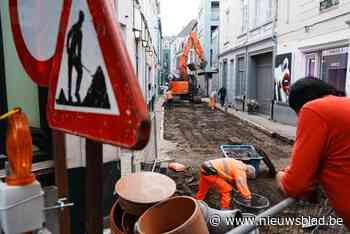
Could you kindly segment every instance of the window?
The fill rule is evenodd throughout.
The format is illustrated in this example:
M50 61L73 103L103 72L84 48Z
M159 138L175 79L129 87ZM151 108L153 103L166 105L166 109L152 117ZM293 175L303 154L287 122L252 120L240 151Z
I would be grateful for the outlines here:
M212 2L211 5L211 20L216 21L220 19L220 15L219 2Z
M235 60L233 59L231 59L230 62L229 74L227 88L227 92L229 100L230 102L234 101L230 98L232 98L232 95L228 95L231 93L233 87L232 86L235 73L234 72Z
M320 3L320 10L321 12L333 7L337 6L338 4L339 6L339 0L321 0Z
M309 76L318 77L319 75L319 57L318 53L313 53L311 54L307 54L305 57L306 62L305 69L305 76Z
M305 76L313 76L319 78L328 83L332 85L340 91L345 91L346 77L348 61L348 47L341 48L337 48L324 50L310 54L305 55Z
M241 12L242 16L241 21L241 33L245 33L247 31L248 19L248 0L241 0Z
M228 9L226 9L225 14L225 23L224 21L225 26L221 28L230 28L230 10ZM224 40L226 44L229 40L229 31L231 30L224 30L223 36L224 34Z
M263 24L272 19L272 0L256 0L255 3L255 13L253 17L253 23L255 27L257 27Z
M343 47L345 48L338 48L327 50L322 51L322 80L323 80L334 86L337 90L346 92L345 91L346 79L348 59L348 47Z
M239 59L238 57L238 67L236 81L236 96L238 97L242 97L245 95L246 83L245 78L246 74L245 67L245 59L244 57L240 57Z
M227 61L226 59L223 63L223 67L222 72L223 70L222 75L222 80L221 87L227 87L227 77L228 69L227 64L228 66Z

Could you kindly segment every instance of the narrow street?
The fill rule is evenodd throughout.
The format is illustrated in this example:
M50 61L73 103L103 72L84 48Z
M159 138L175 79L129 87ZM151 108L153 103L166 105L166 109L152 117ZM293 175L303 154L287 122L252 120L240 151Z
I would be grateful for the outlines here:
M211 112L206 103L198 104L193 104L182 102L177 102L172 110L165 111L164 132L164 139L176 144L176 149L168 152L168 156L177 162L184 164L187 168L186 172L182 173L170 172L170 176L177 182L177 194L194 196L198 188L198 172L200 164L205 160L224 157L220 150L220 145L225 144L251 144L265 152L273 163L277 170L284 168L288 162L292 147L292 145L276 138L271 137L259 130L236 117L218 110ZM267 166L261 161L261 173L257 179L249 181L249 185L252 192L262 195L269 199L272 206L283 200L283 196L276 186L275 177L270 175ZM325 203L323 198L319 205L315 205L308 203L300 203L291 207L283 212L280 216L285 217L312 216L317 217L325 214L329 208ZM307 233L301 226L283 225L278 226L266 226L261 229L262 233ZM210 207L220 209L220 198L218 192L210 191L207 196L206 201ZM335 226L334 227L319 231L319 233L339 233ZM237 208L234 203L232 208Z
M223 155L220 150L220 145L227 144L253 144L255 147L260 148L268 155L275 165L276 169L281 169L287 165L289 156L291 151L291 145L280 140L271 137L231 115L222 112L218 110L214 112L210 111L206 104L193 105L189 103L177 103L173 110L165 112L165 139L177 143L176 150L169 152L169 156L179 162L190 167L195 175L197 174L200 164L206 160L223 157ZM274 178L269 175L267 166L262 162L261 174L258 180L251 182L252 191L267 196L272 203L276 203L283 198L277 189ZM213 199L217 204L210 204L217 208L219 199ZM197 190L196 185L192 189Z

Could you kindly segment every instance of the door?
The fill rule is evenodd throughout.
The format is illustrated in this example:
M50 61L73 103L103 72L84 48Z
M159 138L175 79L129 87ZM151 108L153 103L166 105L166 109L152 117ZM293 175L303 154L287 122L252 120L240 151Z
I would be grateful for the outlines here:
M273 84L272 61L272 53L268 53L268 54L261 55L254 58L256 63L256 68L257 100L259 104L259 112L265 115L269 115L270 114L271 102L273 98Z

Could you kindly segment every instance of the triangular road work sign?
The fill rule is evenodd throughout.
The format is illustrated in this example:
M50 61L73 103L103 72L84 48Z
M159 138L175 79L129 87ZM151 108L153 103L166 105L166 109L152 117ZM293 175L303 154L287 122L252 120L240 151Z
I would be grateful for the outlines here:
M63 56L61 62L55 96L55 100L54 110L72 111L88 113L96 113L114 115L120 115L118 104L112 87L111 80L108 73L100 47L95 27L86 1L76 0L73 3L66 34Z
M99 141L133 149L143 148L148 142L150 131L150 120L145 102L120 32L116 14L107 0L60 0L63 4L58 32L56 47L54 56L50 59L48 115L49 124L52 128ZM22 0L13 0L17 2Z

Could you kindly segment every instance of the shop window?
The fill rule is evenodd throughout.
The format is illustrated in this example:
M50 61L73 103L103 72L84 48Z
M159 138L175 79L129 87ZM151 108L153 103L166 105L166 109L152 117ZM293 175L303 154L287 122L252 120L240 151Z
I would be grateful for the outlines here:
M342 48L338 48L327 50L322 51L322 79L332 85L340 91L344 91L345 93L345 88L347 71L348 57L348 49L349 48L346 47Z
M307 54L305 57L306 63L305 68L305 76L319 77L319 54L315 53L312 54Z

